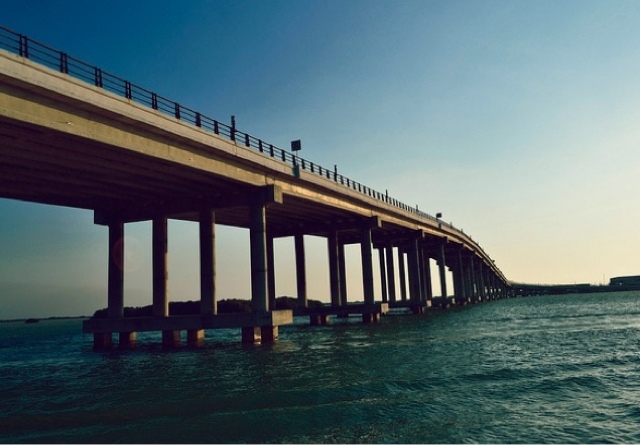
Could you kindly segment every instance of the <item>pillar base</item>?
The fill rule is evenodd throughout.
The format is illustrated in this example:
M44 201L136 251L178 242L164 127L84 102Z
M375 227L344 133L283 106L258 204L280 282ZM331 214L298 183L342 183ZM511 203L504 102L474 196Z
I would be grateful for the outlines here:
M325 325L329 324L329 315L323 314L313 314L311 315L310 316L310 323L312 326L316 326Z
M162 331L162 342L163 346L168 347L175 347L180 345L180 331L174 330Z
M109 349L112 345L112 333L93 333L93 343L94 349L99 350Z
M242 344L250 344L259 343L261 340L261 327L242 327Z
M260 343L264 344L273 343L277 341L279 332L278 330L278 326L263 326L259 327L242 327L242 344L253 344Z
M205 330L200 329L198 330L188 330L187 335L187 344L190 345L201 345L204 341L205 336L204 331Z
M119 346L122 348L126 348L131 347L136 344L135 343L137 338L136 332L120 332L119 335Z
M368 324L374 323L378 323L380 320L380 313L363 313L362 316L363 323Z
M263 326L260 328L261 334L261 344L269 343L273 343L277 341L279 332L278 330L278 326Z

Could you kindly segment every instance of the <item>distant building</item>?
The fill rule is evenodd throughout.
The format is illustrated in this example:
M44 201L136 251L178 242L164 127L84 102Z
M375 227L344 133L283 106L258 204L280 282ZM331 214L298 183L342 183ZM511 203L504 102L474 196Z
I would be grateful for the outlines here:
M611 278L609 284L611 287L615 287L621 289L640 290L640 275L638 276L627 276L617 277Z

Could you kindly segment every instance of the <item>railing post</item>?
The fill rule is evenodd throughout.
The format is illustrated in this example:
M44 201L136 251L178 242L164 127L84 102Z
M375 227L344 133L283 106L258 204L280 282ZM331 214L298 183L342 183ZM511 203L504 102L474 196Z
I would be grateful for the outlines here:
M156 93L152 93L152 99L151 97L152 103L152 107L154 110L158 110L158 102L157 95Z
M198 112L196 112L196 122L195 122L197 127L201 127L202 125L201 118L201 114Z
M230 137L231 135L231 140L235 141L236 139L236 122L235 115L232 115L231 118L231 132Z
M102 88L103 86L102 72L100 68L96 67L94 67L94 76L95 86L98 87Z
M180 120L181 116L180 109L180 105L176 102L174 102L174 114L176 119Z
M29 58L29 56L28 37L21 34L19 36L19 55L22 57Z
M131 82L127 81L125 81L125 97L130 100L132 99L132 89Z
M60 54L60 72L64 74L68 74L68 57L66 53L62 52Z

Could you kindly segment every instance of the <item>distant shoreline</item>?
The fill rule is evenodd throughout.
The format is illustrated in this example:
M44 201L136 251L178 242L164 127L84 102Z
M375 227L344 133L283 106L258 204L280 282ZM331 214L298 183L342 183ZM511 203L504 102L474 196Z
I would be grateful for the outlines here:
M0 323L11 323L20 322L25 323L29 320L42 321L61 320L72 319L86 319L91 318L88 316L54 316L50 317L44 317L42 318L32 317L17 319L8 319L0 320Z

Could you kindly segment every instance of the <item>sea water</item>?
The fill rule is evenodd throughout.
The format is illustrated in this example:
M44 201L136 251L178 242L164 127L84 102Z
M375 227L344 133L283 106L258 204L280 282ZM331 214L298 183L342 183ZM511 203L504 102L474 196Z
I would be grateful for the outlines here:
M567 443L640 442L640 291L508 299L419 315L403 314L384 316L379 324L364 325L355 317L318 327L308 326L308 320L296 318L295 325L280 327L280 340L274 345L242 346L239 330L209 331L203 347L163 350L158 334L139 334L137 346L130 350L92 351L92 336L81 334L81 320L50 320L34 324L0 323L0 442L129 443L231 443L243 442L384 443Z

